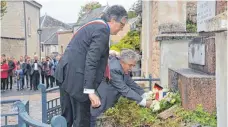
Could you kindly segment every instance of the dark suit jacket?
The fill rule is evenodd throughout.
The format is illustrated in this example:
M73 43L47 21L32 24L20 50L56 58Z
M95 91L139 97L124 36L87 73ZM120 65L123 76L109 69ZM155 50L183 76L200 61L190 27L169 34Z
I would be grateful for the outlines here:
M9 76L12 76L13 74L13 70L15 67L15 63L11 60L9 60L8 64L9 68L8 72Z
M114 106L114 105L118 100L121 95L130 99L133 100L137 101L138 103L142 101L142 97L141 96L145 91L135 83L129 75L124 74L122 67L120 64L120 61L116 58L112 58L109 62L110 67L111 79L109 82L105 81L102 81L102 82L98 88L97 91L97 93L101 100L101 106L98 108L91 108L91 115L93 116L97 116L99 115L109 108Z
M105 68L108 60L109 50L109 39L110 33L109 28L105 22L101 23L102 22L91 22L86 25L76 32L66 49L58 64L54 75L57 80L61 83L59 87L63 89L73 97L79 101L85 101L88 99L88 95L83 93L84 88L89 89L97 89L97 88L101 82L104 75Z
M35 63L34 65L35 62L34 61L31 65L31 70L30 74L33 75L35 70L34 71L35 67ZM38 62L38 72L41 73L42 67L40 62Z

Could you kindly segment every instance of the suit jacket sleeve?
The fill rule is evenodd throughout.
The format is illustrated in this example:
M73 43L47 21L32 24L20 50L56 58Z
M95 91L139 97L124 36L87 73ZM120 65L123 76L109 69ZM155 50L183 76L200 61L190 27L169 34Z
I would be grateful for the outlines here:
M92 34L92 40L88 51L86 57L85 65L84 80L84 89L96 89L94 83L96 75L97 68L102 55L107 49L109 45L109 32L107 28L105 27L103 27L98 30L94 30L96 31Z
M140 95L143 95L145 93L144 89L140 87L137 83L135 83L131 77L129 76L131 75L126 75L127 78L126 83L129 87Z
M111 78L110 84L115 88L124 96L132 100L137 101L137 103L140 103L141 102L143 98L137 93L128 86L125 82L123 78L124 75L123 74L120 70L113 69L112 71L111 69L111 74L112 80Z

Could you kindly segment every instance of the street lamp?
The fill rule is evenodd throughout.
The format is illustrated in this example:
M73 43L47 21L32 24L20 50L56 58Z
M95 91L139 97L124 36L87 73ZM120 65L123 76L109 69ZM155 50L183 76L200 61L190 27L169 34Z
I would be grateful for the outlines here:
M39 39L40 51L39 55L40 53L40 61L41 59L41 45L42 47L41 41L41 37L42 29L40 27L37 31L37 32L39 35Z

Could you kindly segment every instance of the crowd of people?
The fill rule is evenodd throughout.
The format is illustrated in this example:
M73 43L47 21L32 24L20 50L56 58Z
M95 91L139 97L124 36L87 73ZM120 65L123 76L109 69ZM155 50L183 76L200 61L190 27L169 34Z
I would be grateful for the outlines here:
M54 76L54 73L59 60L61 56L59 54L55 57L51 57L47 56L40 61L38 60L38 56L35 56L32 58L28 56L21 56L19 60L18 60L13 57L8 57L4 54L2 54L1 57L1 91L12 90L14 84L18 84L16 85L16 89L19 91L27 88L28 89L36 91L38 88L39 83L46 84L46 88L52 88L56 83Z

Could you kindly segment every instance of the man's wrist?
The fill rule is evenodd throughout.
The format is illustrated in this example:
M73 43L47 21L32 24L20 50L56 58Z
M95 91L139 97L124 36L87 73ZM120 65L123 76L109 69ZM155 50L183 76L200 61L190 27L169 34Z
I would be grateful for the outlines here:
M146 105L146 99L144 97L141 102L138 104L145 107Z
M147 94L146 92L142 94L141 97L144 98L148 95Z
M95 90L93 89L84 89L83 93L86 94L90 94L95 93Z

